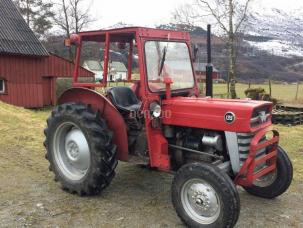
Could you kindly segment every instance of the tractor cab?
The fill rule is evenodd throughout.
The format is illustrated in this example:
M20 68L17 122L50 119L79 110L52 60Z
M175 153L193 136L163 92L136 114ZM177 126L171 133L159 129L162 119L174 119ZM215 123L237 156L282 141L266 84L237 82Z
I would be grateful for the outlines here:
M180 218L188 227L233 227L236 223L239 215L240 203L236 185L243 186L248 193L265 198L274 198L285 192L292 182L292 166L287 154L279 145L279 132L271 129L272 103L264 101L220 99L209 97L200 97L192 62L190 38L188 32L132 27L128 28L83 32L71 36L65 43L76 47L75 67L73 77L73 88L64 92L58 100L58 104L47 121L45 146L47 151L46 156L57 180L69 191L84 195L98 194L109 185L114 176L118 160L142 165L175 174L172 187L172 202ZM96 71L96 82L83 82L78 76L79 66L86 62L93 66L91 71Z
M165 78L170 78L172 82L171 87L172 95L175 96L179 95L186 96L194 94L198 91L191 59L190 41L189 34L185 32L170 31L144 28L123 28L103 31L83 32L73 36L65 42L76 45L76 65L79 66L88 58L96 60L103 64L103 79L96 83L80 83L78 79L78 71L76 66L73 78L73 85L76 87L107 87L113 84L108 85L111 74L113 70L111 66L113 62L120 61L127 66L127 74L122 78L116 84L127 84L134 83L131 87L139 99L151 95L158 95L164 97L166 90ZM88 49L93 47L102 49L102 53L95 51L87 57ZM116 97L119 96L120 92L116 92ZM112 94L117 89L111 89Z

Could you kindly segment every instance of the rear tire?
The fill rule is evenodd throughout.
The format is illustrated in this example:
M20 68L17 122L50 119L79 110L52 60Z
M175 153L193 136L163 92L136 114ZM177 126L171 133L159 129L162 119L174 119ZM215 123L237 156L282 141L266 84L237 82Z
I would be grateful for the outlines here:
M276 197L284 193L289 187L292 181L293 175L293 167L291 162L286 152L280 147L278 147L277 164L277 172L275 175L275 179L272 183L267 186L258 186L254 185L250 187L244 187L244 188L247 192L251 194L259 197L271 199Z
M172 186L172 201L178 215L185 224L190 227L212 227L216 228L221 227L233 227L236 223L238 219L240 210L240 199L236 187L226 173L224 173L218 168L212 165L201 163L194 163L185 165L179 169L174 178Z
M64 190L81 195L94 195L100 193L103 189L109 185L115 175L115 169L117 165L116 152L116 147L112 142L112 133L107 127L105 121L101 119L97 113L93 113L90 108L80 104L68 103L56 107L47 121L47 127L44 132L46 137L44 144L47 151L46 158L50 162L49 170L55 173L55 180L60 182Z

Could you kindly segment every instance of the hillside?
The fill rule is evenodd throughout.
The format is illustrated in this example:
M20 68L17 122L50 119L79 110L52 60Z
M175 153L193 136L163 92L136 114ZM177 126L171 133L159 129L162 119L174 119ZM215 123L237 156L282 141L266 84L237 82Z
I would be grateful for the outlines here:
M279 55L276 49L274 51L262 50L257 46L251 44L253 43L251 42L260 44L260 46L265 45L269 42L273 42L273 38L269 34L265 35L259 34L252 35L246 34L241 41L238 51L237 74L238 81L249 81L262 82L268 80L268 78L278 81L294 82L303 80L303 57L299 56ZM199 27L189 27L171 24L166 24L162 25L159 25L158 28L167 29L184 30L190 32L192 42L199 45L199 52L198 59L202 62L206 62L206 31ZM212 35L212 40L213 64L220 70L222 78L227 79L228 66L227 51L224 40L220 36ZM47 50L61 56L68 58L68 49L63 46L63 37L54 36L43 42ZM89 58L100 58L102 55L102 45L88 44L84 46L82 54L82 60ZM127 50L120 50L121 54L118 53L119 50L112 46L113 51L110 54L110 58L114 61L122 61L127 66ZM136 57L134 56L133 66L134 68L138 67Z
M266 81L270 78L275 81L294 82L303 81L303 48L302 28L297 29L300 21L297 13L292 16L281 11L270 8L261 15L256 11L251 19L247 29L248 33L239 35L241 36L238 46L237 63L237 77L239 81L245 81L262 82ZM189 27L171 23L166 25L160 25L159 28L164 28L177 30L180 29L190 32L192 42L199 45L199 61L206 62L207 57L206 48L206 30L195 26ZM212 55L214 64L221 72L221 76L227 80L228 64L226 42L219 36L212 34ZM276 18L280 23L274 22Z
M303 57L299 56L285 56L277 55L272 52L260 49L250 44L247 40L243 39L239 44L237 58L237 77L239 81L249 81L262 82L267 80L270 78L276 81L295 82L303 80ZM212 56L214 65L220 70L222 78L227 79L228 66L227 49L223 40L219 37L213 35L212 44ZM195 35L191 37L195 44L199 44L199 60L205 62L207 58L206 47L206 35L201 35L199 36ZM266 42L272 38L261 36L245 36L247 39L254 40L254 42Z
M303 57L303 30L302 23L303 25L302 9L279 9L269 6L263 7L260 10L257 5L254 5L253 9L252 7L251 17L248 22L247 31L249 31L247 35L250 35L258 37L267 37L267 40L251 40L246 37L244 38L250 45L255 47L260 50L264 50L279 56L291 57L296 56Z

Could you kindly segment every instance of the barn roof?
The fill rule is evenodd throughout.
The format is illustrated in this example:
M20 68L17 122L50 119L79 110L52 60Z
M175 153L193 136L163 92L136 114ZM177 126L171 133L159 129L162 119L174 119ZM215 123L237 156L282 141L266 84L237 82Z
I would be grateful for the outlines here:
M207 63L196 62L192 65L194 65L194 68L196 71L205 72L206 70ZM219 70L217 68L213 67L213 72L219 72Z
M37 38L33 32L29 27L26 22L23 18L14 4L11 0L0 0L0 54L24 55L31 56L49 56L47 51Z

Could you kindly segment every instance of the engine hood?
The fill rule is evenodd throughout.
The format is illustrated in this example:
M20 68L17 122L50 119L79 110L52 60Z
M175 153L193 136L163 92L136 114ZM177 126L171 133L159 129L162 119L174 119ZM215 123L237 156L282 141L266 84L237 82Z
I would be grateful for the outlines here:
M249 99L239 100L226 99L204 98L175 97L167 100L162 101L163 118L162 120L162 124L181 126L215 130L237 132L253 132L265 127L271 125L271 118L272 104L271 102L248 100ZM256 111L261 109L266 108L270 114L268 120L256 126L251 126L251 120ZM228 120L233 116L234 116L234 120Z

